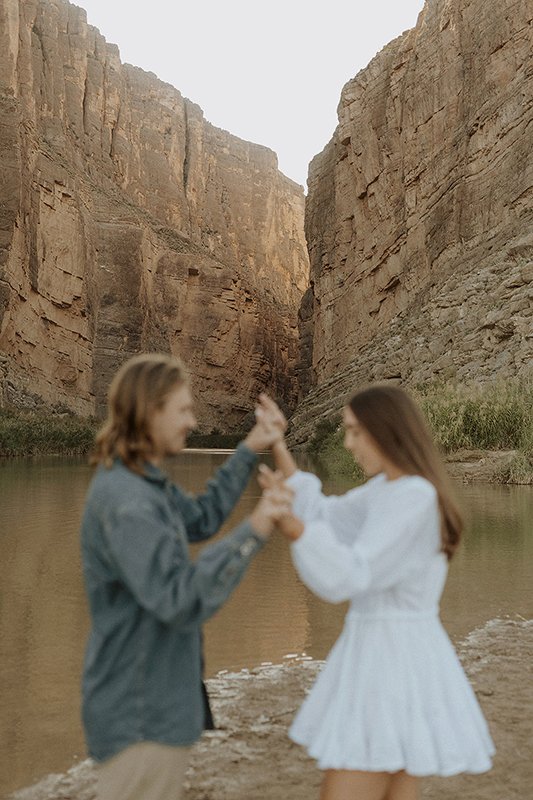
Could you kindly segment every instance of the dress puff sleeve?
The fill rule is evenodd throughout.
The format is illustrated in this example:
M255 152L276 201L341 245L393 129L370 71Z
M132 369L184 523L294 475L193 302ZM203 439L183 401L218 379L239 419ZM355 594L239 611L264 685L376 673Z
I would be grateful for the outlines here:
M295 493L293 504L293 512L306 524L312 522L322 521L328 524L337 538L344 543L351 543L362 526L368 510L368 499L376 485L385 480L383 475L376 476L361 486L355 488L342 495L324 495L322 491L322 484L316 475L301 471L297 471L285 481Z
M417 476L409 476L390 482L384 481L367 497L369 508L360 532L350 545L340 541L331 524L325 519L316 518L312 521L303 520L305 527L302 536L291 545L293 562L302 581L316 594L323 599L335 603L342 602L370 590L382 591L400 583L415 569L438 551L440 536L440 520L435 489L429 481Z

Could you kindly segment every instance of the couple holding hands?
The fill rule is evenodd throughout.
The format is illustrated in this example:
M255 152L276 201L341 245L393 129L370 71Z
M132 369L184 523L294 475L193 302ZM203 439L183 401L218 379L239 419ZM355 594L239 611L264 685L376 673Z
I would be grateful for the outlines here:
M273 399L260 395L254 428L210 480L203 495L191 497L160 470L163 459L184 449L187 435L196 425L190 388L182 362L171 356L151 354L133 357L119 370L110 387L107 419L97 435L93 461L98 466L87 495L82 524L82 559L92 624L84 662L82 712L89 753L96 762L98 800L179 800L191 746L213 723L203 679L201 624L221 607L242 578L251 561L276 527L288 538L297 575L316 595L331 603L350 601L343 631L290 728L289 737L304 746L324 772L320 800L416 800L421 776L488 771L494 749L482 712L437 614L449 562L460 540L462 522L439 457L419 410L408 394L397 387L375 385L354 394L343 410L346 445L369 479L342 496L325 496L316 475L299 471L284 441L286 420ZM187 545L214 536L235 506L255 467L260 452L271 448L276 468L258 467L262 495L249 517L224 537L205 547L193 562Z

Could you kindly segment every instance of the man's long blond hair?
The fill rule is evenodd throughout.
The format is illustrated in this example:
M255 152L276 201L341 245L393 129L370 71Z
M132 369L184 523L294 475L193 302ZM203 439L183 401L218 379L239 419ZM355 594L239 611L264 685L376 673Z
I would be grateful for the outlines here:
M442 550L450 560L460 541L463 526L462 517L458 507L440 456L421 412L410 395L399 387L386 385L374 385L360 391L353 396L348 404L360 424L370 435L384 455L397 467L409 475L421 475L433 484L437 492L441 518L441 536Z
M184 365L178 358L169 355L152 353L135 356L124 363L112 380L108 395L108 415L96 437L91 463L96 464L100 463L109 468L116 458L120 458L126 466L140 474L146 461L153 453L153 443L150 433L150 419L153 412L161 408L172 390L188 381Z

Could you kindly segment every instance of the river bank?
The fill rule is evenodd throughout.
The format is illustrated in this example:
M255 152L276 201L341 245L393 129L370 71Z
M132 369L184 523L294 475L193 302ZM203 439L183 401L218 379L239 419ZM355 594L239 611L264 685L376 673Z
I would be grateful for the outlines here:
M462 448L444 456L447 471L453 480L465 483L486 483L516 485L533 485L533 465L529 456L514 449L490 450L474 449L470 450ZM327 442L312 458L321 472L333 477L341 477L351 479L356 483L363 482L364 476L344 449L335 436L331 441Z
M453 478L467 482L483 482L524 485L533 485L533 387L528 381L470 389L448 386L430 386L414 393L448 465L449 471ZM21 457L53 454L70 455L86 455L91 449L99 423L93 418L78 417L62 408L27 411L5 407L0 409L0 458ZM294 451L309 457L324 474L340 476L360 482L363 476L343 446L343 432L339 413L323 417L314 425L314 434ZM245 435L245 431L227 433L217 430L207 432L199 430L191 433L188 439L188 447L208 449L233 448ZM291 446L296 443L289 427L288 441Z
M100 422L91 417L81 417L64 410L22 410L11 407L0 408L0 458L29 457L43 455L87 455L91 450ZM243 437L245 433L224 433L214 429L211 433L193 432L188 436L188 447L211 449L234 448Z
M533 464L530 464L518 450L458 450L457 452L449 453L445 458L448 473L454 480L458 480L464 483L475 483L479 482L504 484L533 485Z
M533 384L530 379L467 387L448 384L430 384L411 391L423 413L435 440L448 465L452 477L467 482L487 482L504 484L533 485ZM323 410L321 416L313 420L312 434L303 444L301 434L309 420L300 420L304 428L289 432L289 442L294 446L304 446L311 456L328 474L346 477L359 482L363 477L343 447L343 426L340 412Z
M280 665L264 665L256 669L232 673L220 673L208 682L218 728L214 732L206 734L193 751L184 800L281 800L308 800L318 796L320 773L299 747L291 743L287 736L287 729L308 688L323 664L301 656L292 656ZM533 702L533 684L531 677L533 658L533 620L495 619L471 633L458 647L458 651L488 720L497 750L492 771L483 775L423 779L422 800L454 800L458 797L467 797L471 800L525 800L529 795L533 781L533 763L530 757L530 746L533 739L533 721L530 712ZM94 774L91 762L87 760L76 765L64 775L52 775L34 786L14 793L7 800L94 800Z
M526 485L533 485L533 467L523 466L523 459L518 450L496 450L460 450L455 453L448 454L445 459L448 472L453 479L465 483L484 483ZM2 452L0 438L0 459L39 457L43 455L72 456L88 456L92 445L93 433L88 445L78 446L72 443L65 444L61 449L44 447L41 451L34 446L26 448L23 452ZM364 478L352 464L344 465L345 459L334 455L333 460L317 458L319 469L330 475L352 478L357 482L362 482ZM217 435L213 440L208 434L191 442L189 447L209 450L226 449L233 449L243 437ZM521 465L515 475L513 466L517 462ZM338 465L342 459L342 466Z

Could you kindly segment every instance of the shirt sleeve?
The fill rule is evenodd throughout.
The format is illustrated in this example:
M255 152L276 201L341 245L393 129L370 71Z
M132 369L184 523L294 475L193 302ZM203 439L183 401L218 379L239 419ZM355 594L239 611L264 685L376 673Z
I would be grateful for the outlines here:
M371 487L377 479L373 479L362 486L354 488L343 495L324 495L322 491L322 483L314 474L301 471L297 471L285 481L295 492L293 511L304 523L323 521L328 525L339 540L345 543L352 542L362 527L368 508L367 498Z
M188 540L192 542L201 541L211 537L217 532L234 508L249 480L258 458L256 454L241 442L234 452L216 472L212 479L208 481L205 492L197 496L190 495L174 484L172 488L174 498L179 508L186 530Z
M253 557L263 547L264 541L246 521L221 540L206 547L193 563L189 558L184 541L177 537L172 527L160 519L149 502L139 501L125 505L115 510L105 526L105 537L108 563L118 580L126 586L139 604L161 621L167 623L179 622L184 625L200 623L211 617L226 600L242 578Z
M343 602L369 590L384 590L402 582L430 552L435 552L436 537L441 529L435 489L427 480L416 477L400 479L406 483L390 493L385 506L379 497L370 510L359 537L350 546L340 541L327 521L319 520L307 523L301 537L291 545L293 561L301 580L319 597L333 603Z

